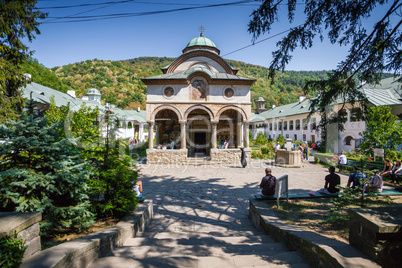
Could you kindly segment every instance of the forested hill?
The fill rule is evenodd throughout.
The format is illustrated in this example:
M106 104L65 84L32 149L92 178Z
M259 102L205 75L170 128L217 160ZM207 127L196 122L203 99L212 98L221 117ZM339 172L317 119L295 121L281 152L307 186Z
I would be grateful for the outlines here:
M33 81L58 90L65 92L69 89L75 90L78 97L84 95L90 88L95 87L102 93L102 101L112 103L123 109L137 108L138 107L145 108L146 94L146 86L141 82L141 78L162 74L159 68L169 65L175 58L157 57L141 57L133 59L121 61L105 61L95 59L53 68L49 70L34 60L25 66L26 72L32 74ZM292 71L278 72L273 86L267 77L268 73L268 68L256 65L248 64L239 61L227 60L230 65L239 70L238 75L256 79L256 83L251 88L251 99L255 108L254 101L259 97L263 97L267 102L267 106L286 104L292 102L297 101L299 96L303 95L302 88L306 79L323 79L326 75L326 71Z

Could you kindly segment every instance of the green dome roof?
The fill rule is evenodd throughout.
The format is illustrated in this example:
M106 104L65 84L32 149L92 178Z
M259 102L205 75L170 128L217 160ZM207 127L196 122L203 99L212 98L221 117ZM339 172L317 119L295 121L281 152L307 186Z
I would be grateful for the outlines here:
M197 37L195 38L194 38L188 43L186 47L199 46L207 46L215 48L217 48L215 44L209 39L205 37Z

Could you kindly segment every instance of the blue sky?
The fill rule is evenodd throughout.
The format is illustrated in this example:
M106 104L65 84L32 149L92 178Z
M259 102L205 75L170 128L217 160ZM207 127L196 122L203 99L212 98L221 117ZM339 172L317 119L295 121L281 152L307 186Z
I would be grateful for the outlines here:
M226 56L226 54L251 44L252 35L247 32L247 26L253 9L257 8L258 2L220 7L205 8L151 15L81 22L63 22L68 19L54 19L78 13L82 16L144 12L175 9L195 5L206 5L233 2L229 0L224 1L158 0L129 1L122 3L98 5L72 8L54 9L41 9L47 7L65 6L111 2L118 2L118 0L72 0L68 1L50 0L39 0L36 6L45 12L49 12L49 16L40 27L41 34L28 46L35 51L34 56L41 63L49 68L97 58L103 60L124 60L143 56L172 57L177 57L181 55L183 49L192 38L199 36L198 28L202 24L205 28L204 36L210 38L217 46L224 58L268 67L272 59L271 52L276 49L276 43L284 34ZM322 43L317 39L313 47L308 50L297 49L294 53L291 63L287 66L286 70L327 70L336 68L338 62L344 58L348 48L331 45L327 39ZM301 12L292 25L288 23L285 11L286 6L282 6L281 20L275 24L270 34L262 35L259 40L263 39L281 32L299 24L304 20ZM300 4L299 8L303 9L304 5Z

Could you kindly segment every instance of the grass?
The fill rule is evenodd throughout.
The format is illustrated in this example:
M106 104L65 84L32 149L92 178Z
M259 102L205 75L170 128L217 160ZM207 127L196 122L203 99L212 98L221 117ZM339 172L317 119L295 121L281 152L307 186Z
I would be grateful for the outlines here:
M349 220L349 216L347 213L347 209L331 212L331 210L334 206L329 199L317 199L313 200L291 200L287 203L283 202L278 210L275 203L269 203L270 208L275 211L276 215L282 220L287 223L298 226L304 229L316 232L327 237L348 243L349 229L348 225ZM391 199L388 197L377 197L367 198L366 203L366 207L382 207L397 203L402 203L402 198ZM357 205L351 205L350 208L357 208Z

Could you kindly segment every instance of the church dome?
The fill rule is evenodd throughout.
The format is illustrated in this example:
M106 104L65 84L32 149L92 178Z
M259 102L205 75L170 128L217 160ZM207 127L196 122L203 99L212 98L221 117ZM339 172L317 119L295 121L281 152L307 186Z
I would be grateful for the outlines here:
M101 96L101 95L100 91L94 88L90 88L92 89L89 89L86 95Z
M217 48L216 46L209 38L203 37L200 36L200 37L193 38L187 45L186 48L194 46L207 46L215 48Z
M201 34L200 36L192 39L183 50L183 53L185 53L189 51L199 49L203 49L211 51L219 55L220 51L219 50L214 43L210 39L205 37Z

